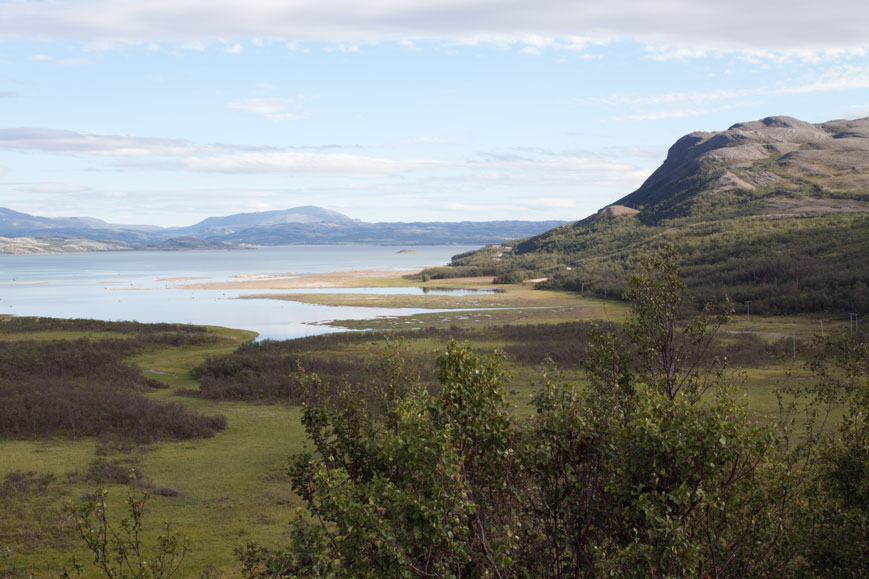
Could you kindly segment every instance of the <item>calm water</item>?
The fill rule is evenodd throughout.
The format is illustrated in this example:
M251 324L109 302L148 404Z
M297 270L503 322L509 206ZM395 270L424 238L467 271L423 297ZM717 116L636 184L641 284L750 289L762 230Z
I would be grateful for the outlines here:
M273 300L238 300L237 295L270 292L261 290L182 290L174 287L184 282L159 281L166 278L195 277L209 278L195 281L230 281L234 276L263 274L298 275L357 269L386 268L400 270L447 263L452 255L477 248L477 246L421 246L411 253L398 253L401 247L377 246L309 246L267 247L246 251L119 252L49 255L0 255L0 313L17 315L206 324L248 329L258 332L262 338L284 339L329 332L336 329L314 324L335 319L368 319L379 316L410 315L427 310L319 306ZM394 293L419 292L418 288L390 288L386 289L361 289L280 290L273 293L303 292L308 293Z

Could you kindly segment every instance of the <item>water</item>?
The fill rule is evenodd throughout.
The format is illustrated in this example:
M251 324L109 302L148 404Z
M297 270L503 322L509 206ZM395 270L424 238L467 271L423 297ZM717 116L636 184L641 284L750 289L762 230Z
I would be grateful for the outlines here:
M274 300L235 300L239 295L266 293L270 290L223 290L177 289L182 283L237 281L237 275L299 275L363 269L410 269L447 263L451 255L478 248L477 246L421 246L412 252L398 253L401 247L379 246L306 246L266 247L244 251L118 252L47 255L0 255L0 313L14 315L219 325L256 331L261 338L286 339L340 330L317 324L338 319L369 319L380 316L411 315L431 310L387 308L365 308L324 306ZM420 288L337 288L333 289L271 290L276 293L421 293ZM201 277L206 279L185 282L164 280L183 277Z

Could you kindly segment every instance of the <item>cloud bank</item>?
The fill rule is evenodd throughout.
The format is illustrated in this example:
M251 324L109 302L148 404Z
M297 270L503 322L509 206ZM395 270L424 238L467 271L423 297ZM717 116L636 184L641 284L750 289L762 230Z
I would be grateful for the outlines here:
M484 179L528 179L532 182L557 181L569 182L580 177L589 178L603 184L628 181L633 182L645 176L647 172L629 164L584 157L547 154L532 156L486 154L480 159L453 160L435 159L400 159L335 152L316 152L226 144L198 144L184 139L171 139L54 129L24 128L0 128L0 151L23 153L33 152L66 156L93 156L112 159L122 167L218 174L279 174L324 177L370 178L404 174L420 170L461 171L463 180ZM310 148L330 150L331 146Z
M466 43L492 42L523 45L533 53L547 47L581 49L587 42L631 38L651 45L658 56L694 57L706 50L771 51L839 51L868 46L869 13L863 0L792 0L788 2L669 0L660 3L643 0L612 0L604 5L598 0L418 0L252 0L242 3L231 0L145 0L121 2L117 0L14 0L0 4L0 38L70 40L94 44L172 42L182 45L218 42L238 53L243 46L234 42L239 38L323 41L345 43L422 40L442 40ZM671 47L691 47L689 53Z

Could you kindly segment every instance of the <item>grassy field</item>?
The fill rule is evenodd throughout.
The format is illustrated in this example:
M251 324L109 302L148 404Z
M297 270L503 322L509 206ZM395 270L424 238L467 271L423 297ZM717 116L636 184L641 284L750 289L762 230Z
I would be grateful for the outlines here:
M196 576L210 564L232 576L233 547L253 538L267 544L279 544L295 503L283 473L289 454L302 450L302 436L297 409L279 405L219 404L219 412L227 417L230 427L218 436L202 440L162 443L108 453L107 460L124 459L155 487L177 489L178 497L166 497L153 493L148 505L148 522L152 527L164 520L171 520L180 534L191 536L192 550L188 556L184 576ZM61 506L94 489L79 478L94 459L97 440L3 440L0 478L19 470L55 475L52 491L20 501L39 505L6 511L0 518L0 554L0 573L10 576L25 576L32 571L38 576L53 576L76 552L80 561L89 562L91 557L82 550L69 524L57 512ZM197 387L188 371L206 356L231 352L241 340L253 338L253 333L212 327L209 332L222 339L218 344L164 348L133 359L142 369L165 373L155 375L172 387L149 396L183 403L206 413L217 413L217 404L173 395L174 389ZM124 484L107 485L112 512L120 519L127 490ZM38 514L44 524L61 530L32 528L31 532L15 533L16 527L31 525ZM63 332L55 332L54 338L63 338ZM82 332L71 332L78 339ZM98 340L99 334L86 336ZM34 337L22 334L21 339Z
M82 476L101 452L104 460L134 467L153 489L173 489L178 496L162 496L155 491L148 505L147 520L151 534L163 520L171 521L179 534L190 537L192 547L180 577L197 577L207 568L228 578L238 574L233 549L251 540L276 547L286 542L286 526L298 505L284 472L289 456L305 448L298 408L279 404L216 402L177 394L178 390L199 387L189 372L207 357L227 354L254 335L249 332L211 327L208 332L219 339L213 343L159 348L137 356L130 361L170 387L147 394L157 400L178 402L206 414L225 414L230 427L212 438L121 448L103 444L94 439L0 440L0 480L17 471L55 476L45 488L0 496L0 577L53 576L76 554L84 564L92 560L59 509L94 489ZM472 329L504 324L547 324L583 320L622 321L628 309L622 303L580 298L571 294L536 291L519 287L501 294L468 297L496 302L480 303L481 310L429 314L359 323L361 327L410 329L429 327ZM742 334L757 334L770 343L789 338L796 343L798 363L806 339L820 330L819 318L738 317L724 329L723 340L735 340ZM744 367L746 401L758 416L772 420L776 411L775 385L784 381L789 368L804 374L789 356L783 355L760 367ZM531 412L530 398L540 374L538 364L507 359L509 398L519 416ZM89 338L95 340L119 336L111 332L51 331L5 335L2 340ZM339 334L319 354L338 357L369 355L365 346L343 342ZM411 353L428 356L444 346L444 340L409 332ZM122 517L126 486L121 483L107 485L114 521ZM488 335L474 345L483 350L507 347L512 344ZM567 379L580 381L584 378L578 366L565 367ZM847 320L824 320L827 333L847 325Z

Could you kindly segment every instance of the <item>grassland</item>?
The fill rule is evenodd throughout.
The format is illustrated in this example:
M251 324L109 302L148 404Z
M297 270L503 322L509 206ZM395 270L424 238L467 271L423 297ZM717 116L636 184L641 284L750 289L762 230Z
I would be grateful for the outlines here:
M282 474L288 455L303 448L297 409L279 405L220 404L219 412L227 417L231 427L220 436L202 440L171 442L128 448L106 454L106 460L125 460L156 488L177 489L178 497L164 497L154 493L148 505L150 524L170 519L181 534L189 535L194 546L184 567L195 577L208 565L228 570L233 567L232 546L243 544L248 536L267 543L279 543L295 502ZM75 539L70 525L58 512L65 502L76 501L95 486L80 479L94 459L101 442L91 439L72 440L56 438L45 440L3 440L0 479L16 471L31 471L56 477L51 490L18 498L23 509L5 509L0 517L0 552L4 553L0 573L11 576L26 576L31 570L38 576L54 576L75 552L84 563L91 560ZM209 333L221 341L205 346L168 347L139 356L131 360L145 370L155 371L171 387L148 395L156 399L179 402L208 414L217 412L217 404L172 395L177 388L196 388L189 370L209 355L229 354L241 341L253 338L250 332L209 327ZM127 487L122 484L107 484L111 508L120 517ZM101 333L85 334L92 339L104 337ZM70 337L81 338L83 332L70 332ZM31 527L30 532L16 532L21 527ZM19 339L31 339L32 335L20 334ZM63 337L61 332L53 334L55 339Z
M97 461L136 469L153 494L148 506L149 534L164 520L170 520L179 533L190 537L192 546L181 577L197 577L206 568L230 578L239 572L232 550L252 539L267 546L286 543L286 525L299 505L283 473L289 456L304 449L304 435L297 406L273 401L219 402L177 394L200 386L190 372L207 358L232 354L239 345L255 337L249 332L209 326L207 333L215 340L200 344L160 347L133 356L129 361L170 387L147 393L153 400L178 402L199 413L225 415L230 427L211 438L142 445L60 437L38 440L0 439L0 481L9 481L9 474L33 471L36 477L54 477L45 484L16 489L7 484L0 500L0 576L54 576L75 554L82 563L91 561L61 511L62 505L79 500L97 484L87 476ZM509 399L519 415L530 412L529 400L544 357L522 356L530 350L520 331L497 329L524 325L544 336L535 323L562 329L561 322L621 321L628 310L623 303L514 286L503 293L462 296L409 296L414 298L450 298L436 306L468 304L466 311L436 312L358 323L365 328L406 330L410 356L429 360L451 335L470 340L481 351L503 348L508 351ZM774 388L794 366L793 349L795 345L797 370L807 339L821 328L818 317L738 317L723 329L721 343L734 351L736 366L745 372L745 393L750 407L760 416L771 420L777 407ZM306 346L311 355L337 359L366 358L372 355L367 345L375 336L352 334L317 337ZM109 330L65 330L2 333L1 341L23 340L106 339L124 335ZM126 485L108 481L110 508L120 519ZM581 366L568 351L562 364L567 379L583 381ZM847 325L847 319L824 321L827 333ZM306 299L332 300L336 297L308 293ZM768 346L769 358L757 351L759 342ZM177 490L177 496L161 496L159 489ZM392 307L408 296L390 296ZM368 297L351 295L350 302Z

